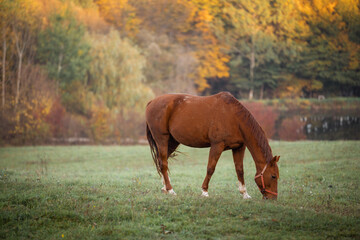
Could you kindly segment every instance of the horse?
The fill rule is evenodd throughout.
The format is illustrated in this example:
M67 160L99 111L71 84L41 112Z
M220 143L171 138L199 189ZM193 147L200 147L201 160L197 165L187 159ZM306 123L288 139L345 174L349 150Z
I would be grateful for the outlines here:
M280 156L273 156L267 139L264 132L258 123L252 115L234 96L227 92L221 92L211 96L197 96L186 94L166 94L155 98L148 103L146 109L146 132L153 160L157 170L162 179L163 186L162 191L171 194L176 195L170 182L168 171L168 158L172 156L180 144L196 148L203 148L210 147L207 169L206 175L202 185L202 196L208 197L208 186L222 152L226 150L232 150L232 154L239 185L239 190L245 200L252 197L247 192L244 180L243 161L246 146L250 152L255 163L256 168L255 181L264 199L277 199L277 183L279 176L278 163Z

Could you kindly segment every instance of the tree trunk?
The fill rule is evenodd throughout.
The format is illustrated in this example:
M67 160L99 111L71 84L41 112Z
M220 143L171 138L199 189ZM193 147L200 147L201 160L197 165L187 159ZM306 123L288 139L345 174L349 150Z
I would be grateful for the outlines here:
M5 87L6 81L5 77L6 69L6 53L7 49L6 42L6 37L5 30L3 30L3 49L2 66L2 111L4 111L5 107L5 92L6 94Z
M251 47L250 64L250 85L251 83L249 94L249 100L252 100L253 98L254 87L253 85L254 81L254 77L255 61L255 50L253 41L253 37L251 37Z
M57 74L59 79L59 76L62 69L62 65L63 55L64 54L60 53L58 63Z
M19 52L19 56L18 71L16 85L16 93L15 104L17 105L19 100L20 94L20 85L21 77L22 61L23 53L21 52Z
M264 99L263 98L264 90L264 84L262 84L260 90L260 100Z
M15 110L20 98L20 86L21 82L22 64L24 54L27 47L30 43L31 39L30 29L28 25L18 31L15 24L13 27L14 31L15 43L19 61L18 64L18 70L16 82L16 87L15 106Z
M59 85L60 73L62 69L63 53L60 53L58 60L57 75L56 83L56 87L55 91L57 96L59 95Z
M252 100L253 98L253 94L254 90L253 87L251 87L249 93L249 100Z

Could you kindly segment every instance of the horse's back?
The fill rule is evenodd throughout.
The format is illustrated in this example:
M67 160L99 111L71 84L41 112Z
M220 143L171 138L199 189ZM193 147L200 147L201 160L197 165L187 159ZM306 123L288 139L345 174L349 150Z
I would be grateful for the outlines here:
M179 142L185 145L196 147L206 147L210 146L211 142L217 139L222 140L226 134L227 137L237 130L230 128L236 125L234 115L230 108L236 100L230 93L220 93L215 95L202 97L184 94L167 94L156 98L147 106L146 117L147 123L153 131L159 134L170 134Z
M187 117L194 121L196 117L199 121L207 119L216 112L224 112L228 111L228 106L230 99L235 99L230 93L222 92L217 94L209 96L197 96L186 94L167 94L157 97L149 102L146 109L146 119L148 123L157 120L166 120L170 121L171 118L178 118L182 120Z

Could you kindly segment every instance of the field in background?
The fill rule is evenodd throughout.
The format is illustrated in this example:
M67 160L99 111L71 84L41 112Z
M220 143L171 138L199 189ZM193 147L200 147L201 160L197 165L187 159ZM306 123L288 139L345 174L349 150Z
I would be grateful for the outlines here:
M168 196L160 192L161 185L150 155L149 146L94 146L40 147L14 147L0 148L0 238L17 239L259 239L267 238L284 239L352 239L360 238L360 195L359 190L360 174L360 141L309 142L281 142L275 141L270 143L274 154L281 155L279 166L280 170L279 193L279 201L263 201L254 181L255 167L248 151L245 156L245 179L251 200L243 200L237 189L237 180L230 151L223 153L209 186L209 198L200 197L202 184L206 171L208 149L179 148L182 153L174 160L170 162L171 178L177 196Z

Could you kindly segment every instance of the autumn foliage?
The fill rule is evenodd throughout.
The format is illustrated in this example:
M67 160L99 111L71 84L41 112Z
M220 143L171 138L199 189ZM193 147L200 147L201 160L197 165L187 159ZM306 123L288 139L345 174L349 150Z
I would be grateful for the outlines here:
M359 5L357 1L317 0L277 0L273 1L257 0L68 0L0 0L1 76L0 144L17 144L66 142L69 138L90 143L116 143L137 141L143 134L144 109L148 101L157 95L174 92L183 92L201 95L206 95L225 90L231 92L236 98L288 98L292 99L325 96L360 96L360 70ZM269 138L273 137L278 113L268 106L247 102L248 106L263 127ZM300 127L283 121L284 131L294 131Z

